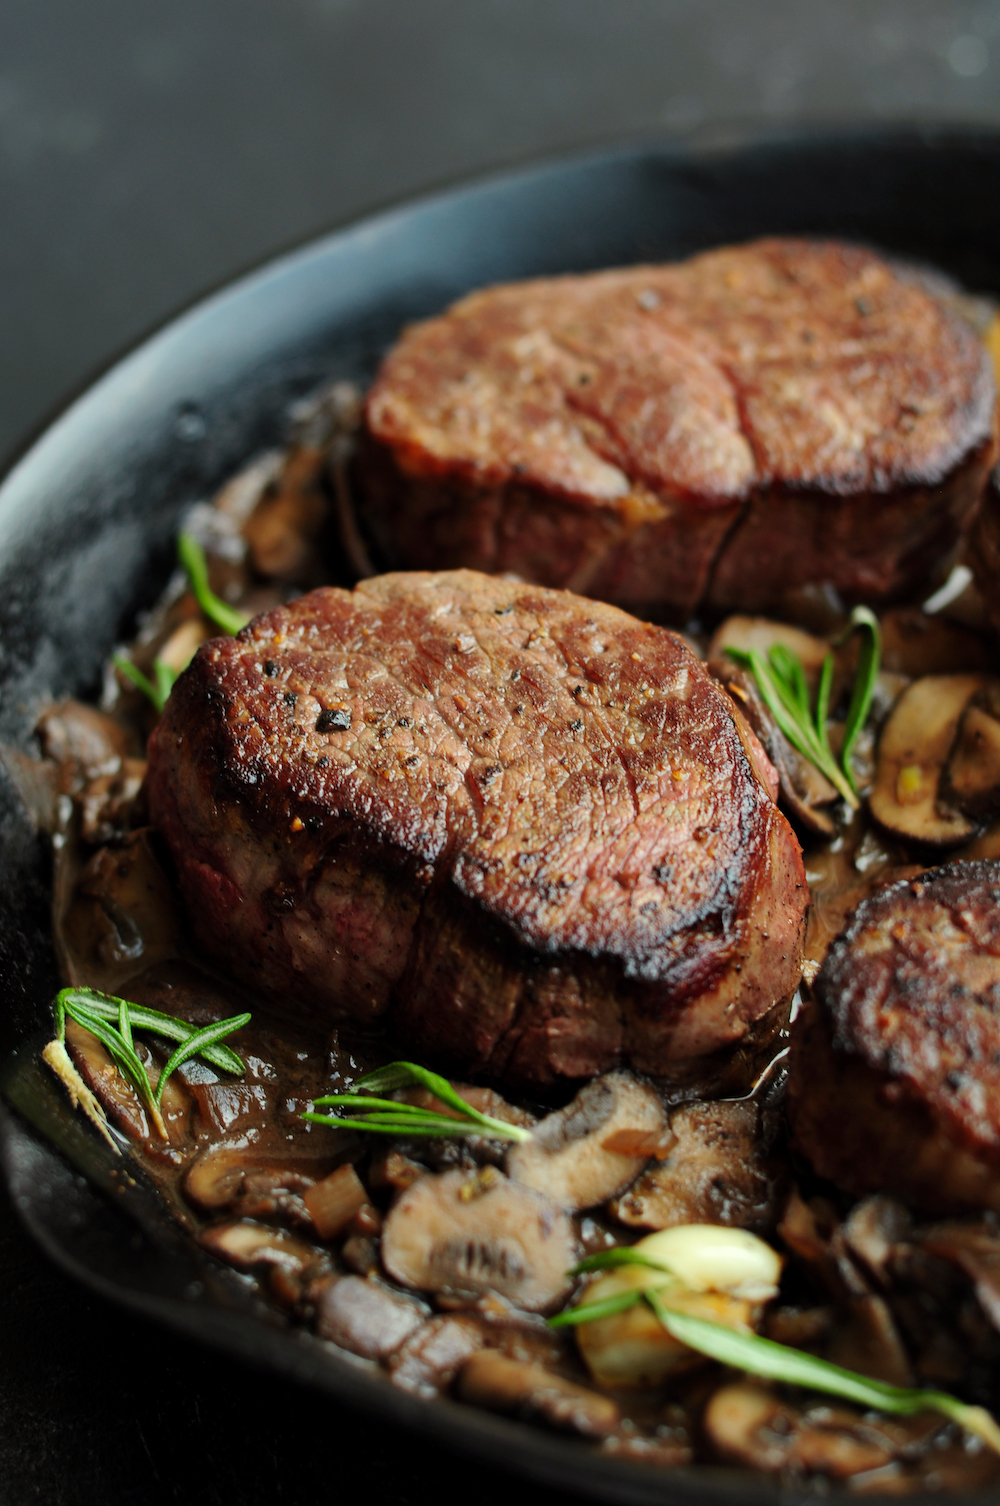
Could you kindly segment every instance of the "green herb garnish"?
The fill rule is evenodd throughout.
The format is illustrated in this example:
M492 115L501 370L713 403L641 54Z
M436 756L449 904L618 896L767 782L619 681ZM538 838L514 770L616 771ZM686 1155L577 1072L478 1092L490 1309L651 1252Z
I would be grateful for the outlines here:
M315 1107L334 1107L351 1112L352 1118L308 1111L301 1116L307 1121L339 1129L349 1129L390 1135L402 1138L482 1135L514 1141L524 1141L530 1138L530 1131L483 1114L467 1103L444 1078L414 1063L398 1061L364 1075L347 1092L318 1098L314 1101ZM387 1097L365 1095L364 1088L383 1094L412 1085L424 1086L439 1102L456 1111L457 1118L434 1109L414 1105Z
M574 1276L627 1265L651 1268L671 1275L675 1274L670 1267L633 1247L619 1246L587 1256L574 1267L570 1273Z
M574 1326L611 1317L645 1301L672 1338L707 1357L750 1374L851 1401L865 1408L896 1415L913 1415L927 1410L940 1413L1000 1453L1000 1427L989 1412L941 1391L893 1386L823 1360L801 1350L672 1307L661 1287L627 1291L570 1309L547 1320L550 1327ZM653 1266L668 1272L668 1268L637 1251L624 1248L589 1257L568 1274L624 1265Z
M195 1055L223 1071L240 1075L246 1066L236 1052L222 1044L223 1039L249 1022L251 1014L245 1013L199 1028L183 1020L92 989L67 987L60 991L52 1005L56 1035L42 1053L44 1059L69 1090L74 1106L80 1106L113 1147L118 1150L108 1131L105 1110L80 1077L65 1047L66 1021L69 1017L98 1038L116 1065L142 1099L160 1136L168 1138L160 1109L164 1090L171 1073ZM145 1029L179 1043L159 1073L155 1090L133 1043L133 1029Z
M867 607L854 608L843 641L856 630L862 630L863 641L846 720L839 765L830 746L828 726L829 703L834 664L832 653L827 655L821 668L815 704L811 706L807 680L801 660L785 644L773 644L765 657L759 649L743 650L729 646L723 651L740 666L751 671L762 696L782 733L797 751L818 768L853 810L861 803L850 764L850 754L869 713L880 662L880 632L877 619Z
M158 714L162 714L167 699L178 674L161 659L156 659L153 664L154 680L150 680L133 662L122 655L114 655L112 661L116 669L151 700Z
M182 531L178 537L177 547L178 557L202 614L226 634L236 635L250 619L223 601L210 589L207 560L203 547L191 533ZM154 660L152 681L129 658L115 654L112 661L116 669L150 700L158 714L162 713L178 673L160 658Z
M203 547L190 532L182 531L178 537L178 558L187 575L193 593L204 616L220 628L223 633L235 635L248 623L249 617L227 604L210 589L207 560Z

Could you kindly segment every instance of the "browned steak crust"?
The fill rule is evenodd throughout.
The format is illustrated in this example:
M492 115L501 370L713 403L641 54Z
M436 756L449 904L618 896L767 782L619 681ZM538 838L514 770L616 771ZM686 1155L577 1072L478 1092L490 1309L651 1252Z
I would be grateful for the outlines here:
M201 940L249 983L339 1017L371 1019L389 1012L398 1032L433 1061L495 1078L541 1083L590 1075L622 1062L660 1074L742 1038L798 981L807 891L798 843L753 769L767 763L729 701L679 636L567 593L461 572L381 576L350 591L322 589L257 619L237 637L205 644L177 684L150 745L149 793L153 815L172 850L191 917Z
M815 1001L793 1027L789 1111L796 1143L822 1175L855 1194L887 1190L932 1213L1000 1206L1000 861L949 864L915 879L888 886L863 902L829 952L814 985Z
M719 609L776 610L804 583L830 582L849 597L875 600L908 587L951 544L978 498L992 453L994 390L989 358L973 331L918 284L869 251L832 242L772 239L697 255L687 262L504 285L467 296L442 316L410 328L387 358L369 396L358 472L364 519L390 565L433 568L465 565L579 590L639 612L684 619L702 602Z

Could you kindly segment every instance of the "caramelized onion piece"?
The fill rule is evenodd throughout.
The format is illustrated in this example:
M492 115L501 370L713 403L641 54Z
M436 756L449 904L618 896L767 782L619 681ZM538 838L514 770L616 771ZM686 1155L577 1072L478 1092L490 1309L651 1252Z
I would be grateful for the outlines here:
M322 1239L329 1240L338 1235L367 1202L367 1193L352 1164L345 1164L303 1191L303 1199L317 1232Z

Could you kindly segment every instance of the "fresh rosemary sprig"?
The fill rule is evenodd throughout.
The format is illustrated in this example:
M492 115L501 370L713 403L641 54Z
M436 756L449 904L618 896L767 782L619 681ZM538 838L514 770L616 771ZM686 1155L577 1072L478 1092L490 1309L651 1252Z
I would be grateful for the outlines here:
M178 537L178 558L187 575L192 591L203 614L226 634L234 635L242 629L250 619L217 596L209 587L208 566L204 550L193 534L182 530Z
M178 557L202 614L225 634L235 635L250 619L224 602L210 588L206 555L199 541L190 533L182 531L178 537L177 547ZM153 680L149 678L129 659L122 655L114 655L113 661L115 668L150 700L159 715L162 711L179 673L158 657L153 663Z
M863 1407L894 1415L912 1415L925 1411L939 1412L1000 1454L1000 1427L988 1411L936 1390L897 1387L825 1361L806 1352L672 1307L662 1287L624 1291L605 1299L572 1308L547 1320L551 1328L573 1326L612 1317L644 1301L675 1340L707 1357L747 1373L851 1401ZM583 1261L568 1274L574 1275L615 1266L632 1265L650 1266L669 1273L669 1268L638 1251L623 1248L602 1252Z
M828 726L829 704L834 664L832 653L822 663L814 708L810 703L808 684L802 662L785 644L773 644L766 658L759 649L725 648L725 653L736 663L752 672L762 696L782 733L796 750L816 766L853 810L861 803L850 764L850 754L868 716L880 663L880 631L877 619L868 608L860 606L853 610L842 642L859 629L863 639L845 725L839 765L830 746Z
M313 1107L333 1107L352 1112L351 1118L308 1111L301 1116L309 1122L336 1128L392 1135L400 1138L484 1135L514 1141L524 1141L530 1138L530 1130L494 1118L475 1109L460 1096L446 1079L414 1063L397 1061L360 1077L347 1092L317 1098ZM423 1086L441 1103L454 1110L457 1117L387 1097L365 1095L364 1089L374 1090L377 1095L413 1085Z
M109 1134L104 1109L80 1076L65 1047L66 1022L68 1017L100 1039L112 1060L141 1097L160 1136L168 1138L161 1111L163 1093L170 1075L186 1061L198 1055L215 1068L238 1075L246 1069L242 1059L230 1048L222 1044L223 1039L249 1022L251 1015L247 1012L200 1028L174 1017L86 987L61 989L52 1006L56 1035L41 1055L67 1088L74 1106L80 1106L113 1147L119 1149ZM179 1043L159 1073L155 1090L133 1043L133 1029L146 1029Z
M844 636L843 642L858 628L862 633L861 649L845 725L841 753L842 765L854 788L854 782L850 764L850 756L858 735L866 723L870 709L880 665L880 630L878 620L868 608L860 606L853 611Z
M164 661L158 658L153 663L154 680L150 680L133 662L122 655L114 655L112 661L116 669L150 700L159 714L162 713L177 675Z

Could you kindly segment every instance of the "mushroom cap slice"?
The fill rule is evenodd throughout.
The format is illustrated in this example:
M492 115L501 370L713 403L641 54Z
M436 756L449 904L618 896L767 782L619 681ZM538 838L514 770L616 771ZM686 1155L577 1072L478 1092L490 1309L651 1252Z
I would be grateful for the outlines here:
M945 767L951 753L965 708L973 696L988 684L983 675L933 675L917 680L901 695L881 732L878 749L875 783L870 798L871 813L882 825L908 839L940 846L957 845L972 834L977 823L957 810L944 809L939 800Z
M631 1187L611 1204L610 1213L624 1224L639 1228L661 1229L684 1224L715 1224L748 1227L766 1226L776 1211L780 1182L779 1169L768 1160L769 1132L763 1127L760 1107L755 1099L697 1102L675 1109L669 1116L673 1142L664 1158L652 1162Z
M725 1385L711 1397L704 1415L704 1427L709 1440L723 1459L768 1472L794 1468L822 1473L836 1478L845 1478L886 1465L895 1455L891 1442L876 1438L858 1414L828 1406L808 1412L793 1407L769 1389L749 1381Z
M543 1193L571 1212L597 1206L629 1187L656 1149L658 1140L668 1129L667 1115L656 1090L627 1071L615 1071L599 1077L582 1088L568 1105L541 1120L529 1140L513 1146L507 1155L506 1168L512 1180Z
M423 1291L497 1292L528 1312L551 1309L566 1297L573 1283L568 1274L579 1255L571 1218L551 1200L488 1167L474 1174L461 1169L424 1176L403 1192L391 1210L382 1231L382 1261L388 1273L403 1285Z
M463 1400L485 1408L546 1423L553 1427L577 1432L587 1437L602 1439L613 1433L620 1421L620 1410L615 1402L575 1383L538 1364L510 1358L491 1350L480 1350L466 1361L459 1378L459 1394Z

